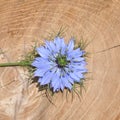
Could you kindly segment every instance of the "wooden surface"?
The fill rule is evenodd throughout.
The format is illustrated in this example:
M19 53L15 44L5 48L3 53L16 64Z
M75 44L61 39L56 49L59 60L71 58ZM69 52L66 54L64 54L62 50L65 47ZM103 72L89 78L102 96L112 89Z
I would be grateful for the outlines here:
M84 90L80 101L76 94L72 102L70 93L67 100L64 92L63 96L60 94L54 95L53 100L55 105L51 104L46 97L43 97L36 86L36 83L30 85L25 74L25 70L19 67L13 68L0 68L0 120L120 120L120 47L116 47L105 52L97 53L96 52L115 46L120 44L120 0L0 0L0 47L4 54L0 54L0 62L14 61L19 60L24 56L27 51L30 51L31 47L36 39L41 45L45 37L46 39L50 32L57 31L61 26L65 26L67 29L65 36L67 42L71 36L77 36L77 43L82 36L84 40L92 41L86 50L90 52L90 57L88 60L88 68L90 73L89 75L90 79L85 83L86 93Z

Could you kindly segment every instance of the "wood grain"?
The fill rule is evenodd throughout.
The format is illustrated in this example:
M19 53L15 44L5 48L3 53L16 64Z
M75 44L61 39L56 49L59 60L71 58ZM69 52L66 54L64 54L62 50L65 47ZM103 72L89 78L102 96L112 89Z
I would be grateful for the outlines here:
M113 48L104 52L96 53L97 52L120 44L120 0L0 0L0 49L5 53L0 55L0 62L14 61L19 60L24 56L26 52L30 51L32 45L34 45L34 41L38 41L41 45L44 39L49 35L49 32L56 31L62 26L64 26L68 29L65 33L65 38L67 42L72 35L78 37L77 42L79 42L79 38L83 37L84 40L93 41L89 45L86 50L90 52L90 57L88 60L88 68L90 73L88 76L91 78L85 83L86 91L84 91L80 101L76 94L72 102L70 93L67 100L65 94L58 94L53 97L54 105L50 103L46 97L42 96L37 87L36 88L36 83L30 85L25 74L27 72L22 68L18 67L12 68L0 68L0 120L120 120L120 47Z

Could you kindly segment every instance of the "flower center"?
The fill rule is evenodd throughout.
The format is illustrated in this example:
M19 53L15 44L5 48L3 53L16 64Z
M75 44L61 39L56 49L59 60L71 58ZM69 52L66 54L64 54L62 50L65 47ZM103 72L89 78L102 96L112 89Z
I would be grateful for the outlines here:
M58 65L58 67L65 67L67 64L66 56L58 56L56 60L56 62Z

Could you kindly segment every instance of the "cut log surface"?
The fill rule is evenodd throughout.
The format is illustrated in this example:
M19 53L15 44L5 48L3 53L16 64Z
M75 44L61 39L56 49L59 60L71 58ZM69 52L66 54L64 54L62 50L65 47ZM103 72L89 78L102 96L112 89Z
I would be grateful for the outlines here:
M120 45L120 0L0 0L0 63L6 62L19 61L24 57L26 53L30 51L37 41L40 45L44 43L44 39L48 38L49 33L57 32L61 26L66 28L65 35L65 41L68 42L71 36L75 36L77 44L82 37L84 41L85 40L90 41L90 43L86 49L86 51L90 52L89 56L87 59L88 77L89 79L84 82L85 89L79 99L78 94L74 94L72 100L72 94L69 93L66 98L66 90L63 94L59 93L52 97L53 104L38 90L37 83L31 83L28 79L27 70L23 68L19 67L10 67L0 68L0 120L120 120L120 47L117 45Z

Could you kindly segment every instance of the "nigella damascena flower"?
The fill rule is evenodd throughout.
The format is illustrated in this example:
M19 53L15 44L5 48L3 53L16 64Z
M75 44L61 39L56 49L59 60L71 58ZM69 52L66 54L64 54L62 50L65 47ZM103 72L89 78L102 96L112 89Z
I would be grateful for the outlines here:
M38 81L40 84L41 85L49 85L52 90L53 88L53 92L55 92L61 90L63 91L65 87L66 88L72 91L73 84L76 82L80 82L81 79L84 78L84 73L88 71L86 70L85 65L86 65L85 58L82 56L86 53L84 51L79 48L75 49L74 48L74 41L72 38L68 44L65 44L64 39L59 37L57 37L53 40L55 41L45 41L45 45L37 48L37 51L40 56L36 58L35 59L32 64L32 66L36 67L36 69L34 73L34 76L39 78Z

